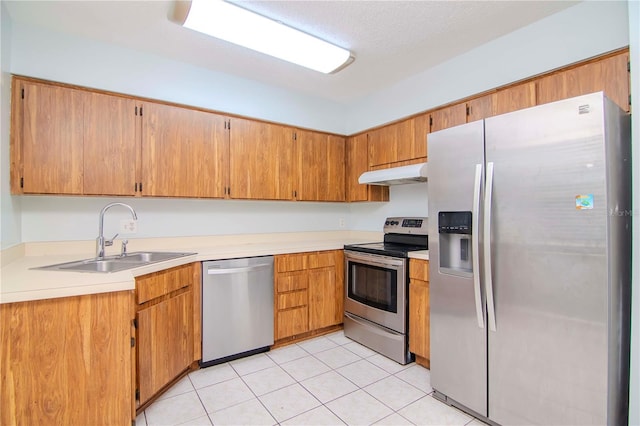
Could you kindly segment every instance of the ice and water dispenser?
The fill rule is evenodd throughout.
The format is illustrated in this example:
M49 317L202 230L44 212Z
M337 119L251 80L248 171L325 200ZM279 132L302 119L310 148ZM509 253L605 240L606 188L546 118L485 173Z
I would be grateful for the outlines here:
M438 217L438 232L440 252L439 258L440 262L439 266L441 271L446 273L468 277L472 272L472 246L471 242L472 224L472 213L468 211L457 211L455 212L439 212Z

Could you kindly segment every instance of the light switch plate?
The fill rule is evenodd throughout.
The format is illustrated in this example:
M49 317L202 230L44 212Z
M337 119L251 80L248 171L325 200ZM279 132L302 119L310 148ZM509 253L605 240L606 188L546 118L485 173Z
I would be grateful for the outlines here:
M137 220L131 219L124 219L120 221L120 233L123 234L132 234L137 233Z

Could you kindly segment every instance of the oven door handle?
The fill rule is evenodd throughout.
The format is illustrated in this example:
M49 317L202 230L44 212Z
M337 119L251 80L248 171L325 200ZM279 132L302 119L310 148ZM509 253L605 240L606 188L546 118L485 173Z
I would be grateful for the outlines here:
M472 212L472 254L473 282L475 302L475 306L477 321L479 328L484 328L484 318L480 277L480 266L479 255L480 249L479 236L480 222L479 217L481 198L482 164L476 164Z
M359 257L353 257L347 256L345 260L348 262L351 261L367 265L380 267L388 269L399 269L403 266L401 261L392 263L388 263L380 262L373 261L368 258L364 259Z

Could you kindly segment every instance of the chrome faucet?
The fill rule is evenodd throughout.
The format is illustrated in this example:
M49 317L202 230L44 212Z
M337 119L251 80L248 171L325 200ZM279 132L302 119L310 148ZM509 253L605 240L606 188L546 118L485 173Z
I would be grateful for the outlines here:
M118 235L117 233L111 240L105 240L103 233L104 216L107 210L112 207L117 205L125 207L129 209L131 213L134 220L137 220L137 215L134 209L130 205L123 203L116 202L106 205L101 211L99 217L99 234L96 240L96 258L100 259L104 257L105 251L105 246L112 246L115 239Z

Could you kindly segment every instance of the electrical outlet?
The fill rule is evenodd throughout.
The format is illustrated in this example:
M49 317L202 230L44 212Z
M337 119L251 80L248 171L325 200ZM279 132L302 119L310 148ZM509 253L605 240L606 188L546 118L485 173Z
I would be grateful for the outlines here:
M339 228L345 228L346 226L346 222L344 218L340 218L339 221Z
M120 221L120 233L123 234L132 234L137 233L137 220L131 219L124 219Z

